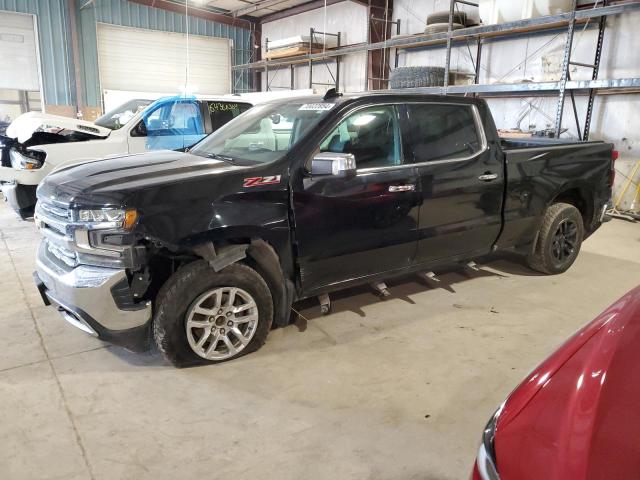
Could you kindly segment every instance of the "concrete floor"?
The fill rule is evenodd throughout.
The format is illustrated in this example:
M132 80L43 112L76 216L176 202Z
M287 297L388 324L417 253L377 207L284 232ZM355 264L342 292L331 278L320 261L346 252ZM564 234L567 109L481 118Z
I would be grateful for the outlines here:
M178 370L166 365L158 354L137 355L106 345L66 324L53 309L43 306L31 278L38 235L32 222L21 222L6 206L0 205L0 479L155 479L190 478L325 479L464 479L468 476L483 426L496 407L524 375L569 335L640 281L640 225L613 220L585 243L583 252L570 272L560 276L539 276L517 264L499 260L488 265L487 272L470 277L454 272L443 277L448 288L430 289L411 279L392 283L392 298L382 302L366 290L358 289L338 294L331 316L321 317L317 308L308 305L301 313L310 320L272 331L265 347L255 354L224 365Z

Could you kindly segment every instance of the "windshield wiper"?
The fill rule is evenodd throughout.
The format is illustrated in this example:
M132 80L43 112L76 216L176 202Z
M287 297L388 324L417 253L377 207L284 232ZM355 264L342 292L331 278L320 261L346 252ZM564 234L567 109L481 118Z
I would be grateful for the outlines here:
M207 154L207 158L209 158L223 161L229 163L233 165L237 165L237 163L233 158L215 153L211 153Z

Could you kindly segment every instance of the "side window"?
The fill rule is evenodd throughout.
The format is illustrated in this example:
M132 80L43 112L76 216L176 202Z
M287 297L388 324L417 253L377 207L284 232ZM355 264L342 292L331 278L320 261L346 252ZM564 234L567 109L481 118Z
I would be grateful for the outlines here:
M146 127L146 136L199 135L205 134L197 102L171 101L162 104L144 116L143 121Z
M393 106L375 106L356 111L339 123L336 127L321 143L320 152L350 153L355 156L357 169L392 166L402 164L401 143L396 111Z
M414 156L417 163L464 157L477 153L481 148L481 142L471 106L463 105L428 104L408 104L407 108L409 117L410 133Z
M208 109L211 119L212 132L214 132L234 118L251 108L252 105L244 103L240 103L219 101L208 101Z

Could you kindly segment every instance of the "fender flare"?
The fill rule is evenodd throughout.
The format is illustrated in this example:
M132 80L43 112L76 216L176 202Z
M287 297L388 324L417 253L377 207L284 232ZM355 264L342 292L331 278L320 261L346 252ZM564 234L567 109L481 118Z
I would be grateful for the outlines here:
M212 241L198 245L193 248L194 253L208 261L213 270L218 272L230 265L238 262L248 257L257 265L259 272L263 277L271 292L274 310L274 321L277 326L284 326L288 324L293 301L295 288L292 281L285 278L277 252L270 244L261 239L252 239L250 244L237 244L225 245L216 249Z

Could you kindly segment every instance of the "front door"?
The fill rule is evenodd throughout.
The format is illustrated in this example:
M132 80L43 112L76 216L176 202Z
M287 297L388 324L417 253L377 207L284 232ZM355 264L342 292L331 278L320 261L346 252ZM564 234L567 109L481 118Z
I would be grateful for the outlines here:
M160 100L149 107L139 124L132 128L129 138L129 153L139 153L156 150L176 150L191 146L206 136L201 109L201 103L194 99L169 98Z
M469 104L441 103L413 103L406 106L410 128L409 134L414 162L418 171L421 199L419 218L419 240L416 262L420 263L442 260L450 257L487 254L500 233L502 221L501 217L504 183L502 160L495 149L489 149L477 107Z
M416 170L406 163L400 129L400 111L395 105L381 105L360 108L346 115L318 146L317 152L352 153L356 158L357 174L351 178L306 175L299 185L293 187L293 206L299 263L303 288L307 293L328 285L405 267L412 262L416 249L418 221L418 199Z

